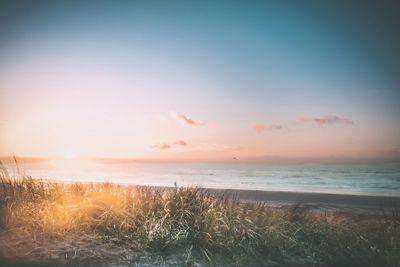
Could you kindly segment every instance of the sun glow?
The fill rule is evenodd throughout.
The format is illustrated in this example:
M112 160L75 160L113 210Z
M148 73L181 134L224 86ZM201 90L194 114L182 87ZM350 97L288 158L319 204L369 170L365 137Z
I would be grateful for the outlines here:
M63 156L64 159L67 160L72 160L76 158L76 154L74 152L70 151L66 151Z
M83 156L71 150L67 150L58 157L56 157L49 159L49 165L52 169L56 169L63 175L67 177L72 177L70 176L77 177L84 176L84 173L94 169L94 164L93 159Z

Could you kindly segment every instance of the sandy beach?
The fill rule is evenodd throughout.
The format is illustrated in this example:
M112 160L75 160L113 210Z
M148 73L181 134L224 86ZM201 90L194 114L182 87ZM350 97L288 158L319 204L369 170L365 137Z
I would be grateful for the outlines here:
M285 206L299 204L312 210L319 211L329 211L363 213L371 213L376 214L390 212L400 208L400 197L353 195L317 193L287 192L249 190L236 190L228 189L224 190L220 189L203 189L213 196L228 196L236 198L241 201L246 202L264 202L266 205L274 207L283 207Z
M216 197L225 197L232 198L244 203L263 203L267 206L275 208L282 208L293 205L300 205L311 211L330 212L344 212L360 214L390 214L400 210L400 197L390 196L377 196L359 195L341 194L297 192L272 191L252 190L227 189L201 188L204 193ZM173 187L150 187L158 190L165 191L173 190Z

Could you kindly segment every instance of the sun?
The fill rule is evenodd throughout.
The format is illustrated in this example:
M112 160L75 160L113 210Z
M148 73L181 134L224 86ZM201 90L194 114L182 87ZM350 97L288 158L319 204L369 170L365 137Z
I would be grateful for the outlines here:
M76 158L76 154L74 152L70 151L66 151L63 156L64 159L67 160L72 160Z

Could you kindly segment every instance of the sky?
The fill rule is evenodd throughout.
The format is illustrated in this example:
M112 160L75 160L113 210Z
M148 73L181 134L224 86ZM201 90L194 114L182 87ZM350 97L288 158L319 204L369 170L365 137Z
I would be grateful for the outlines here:
M396 1L325 3L316 1L199 1L0 1L0 156L16 155L25 157L68 158L78 157L192 161L257 160L276 158L308 158L377 159L400 158L400 29L400 8Z

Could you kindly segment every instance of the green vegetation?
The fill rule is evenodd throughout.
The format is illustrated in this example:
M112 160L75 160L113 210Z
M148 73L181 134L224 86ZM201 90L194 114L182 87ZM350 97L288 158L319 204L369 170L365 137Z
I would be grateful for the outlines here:
M245 204L231 198L217 198L209 196L206 191L193 187L178 187L163 190L149 187L123 186L108 183L94 184L69 184L31 179L26 177L15 179L2 175L0 182L0 257L5 261L11 259L66 264L99 261L116 261L120 263L151 262L166 265L189 266L400 266L400 216L393 214L389 216L375 216L308 212L299 206L283 209L273 209L261 204Z

